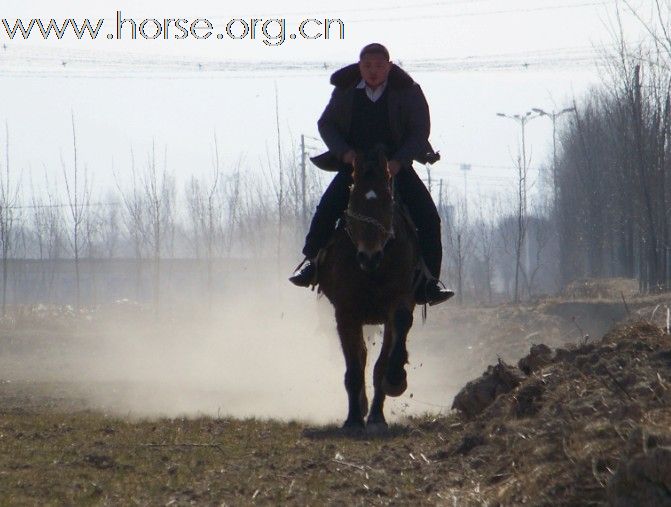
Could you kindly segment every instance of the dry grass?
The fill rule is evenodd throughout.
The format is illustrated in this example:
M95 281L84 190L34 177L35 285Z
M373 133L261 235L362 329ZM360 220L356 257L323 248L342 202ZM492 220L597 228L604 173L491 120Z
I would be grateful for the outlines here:
M334 426L311 426L301 422L207 417L145 419L109 414L103 405L92 411L89 393L96 385L46 381L0 381L0 505L140 505L364 504L515 505L521 504L594 505L606 503L607 487L622 460L640 450L643 433L671 436L671 338L649 323L627 323L616 328L601 340L593 338L563 350L548 364L533 372L519 387L495 400L485 411L470 421L455 413L402 419L383 436L344 433ZM463 352L453 360L477 369L492 354L516 361L531 344L544 342L558 348L579 335L574 323L546 313L538 306L445 311L433 316L427 327L429 337L449 327L452 333L464 332ZM54 332L36 318L28 328L7 327L0 340L0 354L10 351L37 334L45 345L42 354L50 354L56 341L69 339L83 345L96 327L81 321L68 338L67 321ZM439 350L440 340L429 345ZM0 370L0 379L9 377Z
M388 435L376 438L343 433L335 427L308 428L302 424L267 421L202 418L137 421L84 411L68 413L36 407L25 409L15 406L0 417L0 504L79 504L84 503L126 505L135 503L156 505L213 504L285 503L312 504L339 503L440 502L440 489L454 482L444 475L444 464L427 458L446 442L446 420L440 422L440 430L428 420L418 419L392 427ZM23 397L35 398L35 393L18 392L4 384L1 391L3 400L12 399L17 406Z

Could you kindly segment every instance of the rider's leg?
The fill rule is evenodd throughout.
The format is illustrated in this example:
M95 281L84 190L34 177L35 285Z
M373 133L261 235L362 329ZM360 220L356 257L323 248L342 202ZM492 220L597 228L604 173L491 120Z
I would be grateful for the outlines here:
M330 238L336 223L346 208L349 198L349 188L352 183L352 177L350 171L340 171L335 176L323 195L316 209L305 241L305 245L302 252L308 260L288 279L297 286L307 287L314 283L316 271L314 260L321 249L325 247Z
M346 171L339 171L330 183L317 206L316 210L311 222L310 228L305 240L305 245L303 249L303 254L310 259L314 258L318 254L319 250L325 246L331 236L337 221L347 206L349 198L349 188L352 183L352 177L350 172Z
M405 166L396 176L396 186L417 228L419 242L422 255L429 271L433 277L439 278L442 259L441 228L440 217L434 202L428 190L413 168Z
M396 176L396 185L403 201L406 206L417 229L419 244L424 261L433 279L429 280L425 288L426 301L434 304L444 301L454 294L450 291L438 288L442 259L441 227L440 218L434 202L427 188L412 167L404 167Z

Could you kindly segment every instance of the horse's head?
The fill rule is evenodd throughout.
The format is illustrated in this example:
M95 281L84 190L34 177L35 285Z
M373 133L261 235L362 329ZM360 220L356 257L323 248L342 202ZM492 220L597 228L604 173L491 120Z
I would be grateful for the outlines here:
M390 184L391 178L387 168L387 160L381 147L364 154L357 154L354 161L353 180L348 207L346 211L347 227L348 232L357 250L357 261L363 271L372 272L378 268L383 257L384 249L387 243L393 236L393 198Z

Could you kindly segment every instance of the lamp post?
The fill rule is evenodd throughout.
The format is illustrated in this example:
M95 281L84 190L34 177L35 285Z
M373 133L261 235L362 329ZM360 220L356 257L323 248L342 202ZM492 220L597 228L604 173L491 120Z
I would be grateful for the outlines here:
M526 151L525 130L526 124L530 121L542 115L534 110L521 114L509 115L502 113L496 113L498 117L506 118L517 121L519 123L521 130L521 166L520 168L523 174L523 178L526 183L527 165ZM526 212L526 186L525 184L524 195L524 202L523 204L525 214Z
M553 173L554 207L556 211L558 204L558 192L557 169L556 137L556 120L563 114L576 111L575 107L570 108L566 108L558 111L547 112L539 108L532 108L532 110L541 116L546 116L552 119L553 133Z
M525 223L527 211L527 163L526 152L525 129L527 123L542 115L533 111L528 111L523 114L508 115L503 113L495 113L500 117L510 119L519 123L521 130L521 152L518 163L518 195L519 199L518 218L518 232L516 254L514 300L515 304L519 302L519 273L522 249L525 239ZM528 272L530 260L529 245L527 241L526 262Z
M464 176L464 219L465 223L468 223L468 209L467 176L468 172L470 172L471 168L471 164L460 164L460 169Z

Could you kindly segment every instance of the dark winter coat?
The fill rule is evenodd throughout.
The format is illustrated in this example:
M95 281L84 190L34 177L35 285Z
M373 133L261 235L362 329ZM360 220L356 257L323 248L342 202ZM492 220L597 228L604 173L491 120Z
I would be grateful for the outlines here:
M406 72L393 63L387 79L388 107L391 133L395 145L400 148L389 157L409 167L414 159L423 164L432 164L441 158L438 152L434 152L428 140L430 129L430 118L428 105L420 87ZM333 73L329 82L335 87L330 100L318 122L318 129L329 151L311 159L316 166L322 169L336 171L347 167L341 162L343 154L351 148L348 142L355 89L362 78L357 64L351 64Z

